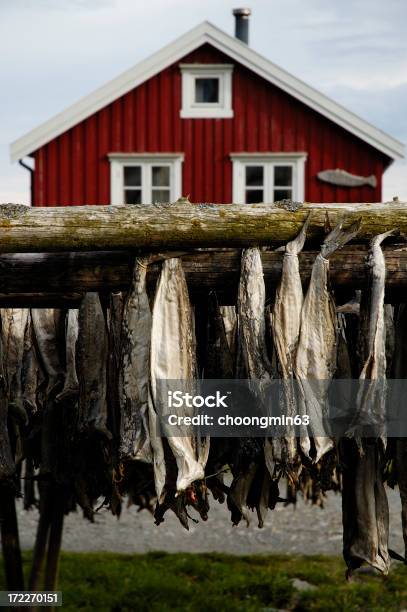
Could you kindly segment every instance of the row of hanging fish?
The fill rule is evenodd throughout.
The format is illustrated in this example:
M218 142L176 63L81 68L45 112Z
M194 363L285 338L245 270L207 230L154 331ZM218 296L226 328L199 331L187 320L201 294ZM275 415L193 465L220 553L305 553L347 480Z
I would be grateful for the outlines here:
M344 229L340 222L327 236L312 267L311 278L304 294L298 257L306 242L307 221L296 239L285 245L282 272L272 304L266 295L260 249L243 249L236 307L219 306L214 292L202 304L192 307L180 258L164 258L154 296L147 292L148 256L135 260L131 286L126 294L112 294L107 305L97 293L86 293L78 310L34 309L1 309L0 362L0 481L13 483L18 492L22 475L25 508L37 505L35 483L50 479L62 486L66 513L80 506L88 519L92 520L100 502L118 516L124 500L153 512L157 525L163 522L166 511L171 509L187 529L192 508L204 521L208 518L210 490L213 500L227 504L233 524L250 521L255 511L260 528L277 503L294 503L298 492L313 503L322 505L326 490L343 491L344 557L350 573L365 562L385 573L389 569L388 530L388 507L384 481L399 485L403 508L403 532L407 548L407 444L404 438L387 443L385 434L365 439L356 426L347 437L335 439L326 424L324 409L329 386L334 377L384 381L387 375L407 379L407 306L399 306L396 313L385 301L385 263L381 243L395 232L387 232L372 239L369 255L369 286L348 305L339 307L329 286L329 257L358 234L358 222ZM161 380L183 380L193 390L201 379L249 379L260 403L271 380L282 379L284 413L310 415L310 425L301 425L299 438L288 425L281 436L266 438L206 437L185 429L182 436L167 436L161 416L166 409ZM355 401L359 418L373 402L379 423L386 408L376 390L362 385ZM194 409L183 409L182 415L194 416ZM293 390L296 383L300 389L299 398Z

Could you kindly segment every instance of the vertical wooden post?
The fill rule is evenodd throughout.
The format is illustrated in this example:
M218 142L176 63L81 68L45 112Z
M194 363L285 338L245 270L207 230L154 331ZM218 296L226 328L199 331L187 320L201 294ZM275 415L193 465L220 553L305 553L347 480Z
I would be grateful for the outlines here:
M6 484L0 486L0 518L2 547L5 571L7 590L24 590L24 581L20 546L15 501L15 494L13 488Z

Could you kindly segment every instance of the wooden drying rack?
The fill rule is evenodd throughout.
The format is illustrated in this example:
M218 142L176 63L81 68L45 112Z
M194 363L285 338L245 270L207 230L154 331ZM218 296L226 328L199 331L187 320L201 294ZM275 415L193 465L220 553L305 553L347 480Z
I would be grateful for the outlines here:
M307 217L311 214L307 236L306 248L300 256L300 271L305 284L309 277L313 261L326 232L327 219L332 228L343 219L345 227L357 219L361 219L361 227L356 240L330 257L330 279L332 286L347 294L357 288L363 287L366 281L366 256L369 239L376 234L395 228L400 230L402 238L393 239L384 247L387 267L386 290L391 301L403 300L407 284L407 246L403 234L407 234L407 204L398 201L370 204L300 204L287 201L275 204L229 205L193 204L183 198L172 204L129 206L78 206L47 208L32 208L16 204L0 204L0 307L76 307L85 291L97 291L103 294L124 290L129 286L134 259L153 252L153 261L149 267L148 285L153 288L160 269L159 260L172 254L182 258L192 302L200 299L211 290L216 290L220 304L234 304L240 268L240 248L261 245L266 290L271 294L280 276L283 254L278 248L297 235Z

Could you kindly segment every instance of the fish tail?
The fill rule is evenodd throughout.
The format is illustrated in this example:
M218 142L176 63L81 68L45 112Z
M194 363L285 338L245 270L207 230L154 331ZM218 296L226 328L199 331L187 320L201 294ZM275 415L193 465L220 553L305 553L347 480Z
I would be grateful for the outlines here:
M375 188L377 185L377 179L375 175L373 173L366 178L366 183L373 188Z

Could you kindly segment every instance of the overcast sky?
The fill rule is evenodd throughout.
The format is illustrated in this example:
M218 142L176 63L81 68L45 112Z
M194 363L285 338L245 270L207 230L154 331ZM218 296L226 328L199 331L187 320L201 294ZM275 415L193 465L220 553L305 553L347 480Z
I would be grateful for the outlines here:
M208 20L232 35L234 26L231 8L250 5L253 12L250 25L250 45L257 51L403 142L407 144L407 38L405 34L407 19L407 0L252 0L246 4L230 0L4 0L0 0L0 201L29 202L27 172L17 164L10 164L8 147L11 142L204 20ZM384 183L384 200L396 195L407 201L407 166L405 161L394 164L386 173Z

